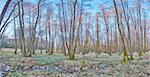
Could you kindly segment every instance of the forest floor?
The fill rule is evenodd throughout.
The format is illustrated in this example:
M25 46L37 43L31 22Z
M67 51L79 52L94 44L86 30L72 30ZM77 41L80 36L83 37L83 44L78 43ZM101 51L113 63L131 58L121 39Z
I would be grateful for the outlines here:
M75 60L69 60L68 57L61 54L56 53L52 55L46 55L44 52L43 54L37 53L31 57L22 57L22 56L19 52L17 55L13 54L15 52L11 49L2 49L0 52L0 77L150 77L150 54L149 52L141 58L139 58L137 54L134 54L135 59L131 61L124 63L121 60L121 56L117 54L113 54L112 56L107 55L109 54L103 53L101 54L96 57L94 55L96 54L90 53L88 54L83 56L78 54L79 55L75 55ZM81 67L83 67L82 69L81 71Z

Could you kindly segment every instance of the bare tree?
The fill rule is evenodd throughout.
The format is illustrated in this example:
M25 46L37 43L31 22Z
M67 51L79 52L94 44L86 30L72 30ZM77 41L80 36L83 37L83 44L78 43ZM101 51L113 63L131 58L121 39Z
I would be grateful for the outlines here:
M23 22L25 22L21 19L23 19L22 16L24 15L23 12L23 6L22 9L22 13L21 11L21 7L19 2L18 4L18 12L19 18L20 32L20 43L21 51L25 57L26 56L27 56L26 50L25 41L24 31L24 27ZM22 1L22 7L23 5L23 0ZM17 0L18 2L20 1L18 0Z
M70 23L70 30L69 39L69 43L70 44L66 43L68 51L69 57L69 59L73 60L75 56L76 47L75 43L76 45L75 40L75 28L76 22L75 24L76 18L76 8L77 0L75 0L72 5L72 0L70 3L71 10ZM73 8L73 12L72 10Z
M121 0L121 3L124 16L124 20L125 20L128 32L128 37L126 38L128 38L127 42L128 46L128 49L130 53L130 59L134 59L133 58L131 47L131 37L130 26L129 19L129 15L130 14L126 13L125 6L123 3L123 1ZM128 5L125 5L127 6L127 10L128 8L129 10ZM127 11L128 13L128 10Z
M64 27L63 25L64 29L65 30L61 30L64 31L65 35L64 36L62 31L62 37L63 47L64 51L63 49L64 52L64 55L67 55L66 48L66 44L65 46L66 40L65 41L66 35L66 24L67 26L66 22L66 18L65 13L64 4L63 0L61 0L61 4L63 17L63 23Z
M28 51L30 52L29 56L32 56L33 51L33 47L35 44L36 34L36 30L39 19L40 11L40 6L41 0L38 1L37 9L38 7L37 11L37 15L34 26L33 27L33 33L31 41L29 45L29 47Z
M147 20L145 12L144 13L144 52L143 50L144 53L148 51L147 48Z
M97 38L96 47L97 50L96 51L98 55L100 49L99 47L100 47L99 43L100 45L99 39L100 41L99 34L100 30L99 26L100 28L98 21L99 23L99 14L97 12L96 17L96 30L97 36L96 34Z
M139 50L140 48L139 52L139 56L142 56L143 52L143 29L142 24L141 11L141 0L138 0L136 4L137 4L137 13L138 11L137 16L138 25L139 33L138 31L139 35L139 45L138 43L139 46Z
M128 55L125 44L123 34L121 30L121 29L119 21L119 16L117 8L116 2L117 1L113 0L114 8L115 6L116 17L118 29L120 35L121 41L123 45L123 53L124 55L123 60L125 61L129 59Z
M110 44L109 37L110 39L109 35L110 31L109 33L109 24L108 19L109 15L107 11L105 9L103 5L101 5L101 8L103 16L104 21L105 25L104 23L106 30L106 34L107 38L106 36L107 40L107 50L109 54L110 55L111 55L110 46Z

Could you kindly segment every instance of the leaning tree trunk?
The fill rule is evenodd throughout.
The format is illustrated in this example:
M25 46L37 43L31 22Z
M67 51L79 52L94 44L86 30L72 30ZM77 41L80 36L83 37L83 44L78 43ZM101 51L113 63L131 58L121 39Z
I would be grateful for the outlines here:
M2 21L5 15L9 5L11 1L12 0L7 0L7 1L0 15L0 27L2 22ZM1 32L1 31L0 30L0 32Z
M117 22L117 24L119 32L121 39L121 41L123 45L123 51L124 57L123 55L123 60L126 61L129 59L127 51L125 45L124 38L122 34L122 33L119 22L119 17L117 8L116 3L116 2L117 1L113 0L114 5L116 14Z
M124 17L126 24L128 32L128 41L127 39L128 48L130 55L130 59L134 59L132 53L133 53L131 49L131 37L130 33L131 33L130 29L129 16L126 12L123 4L123 1L121 0L121 3L123 11Z

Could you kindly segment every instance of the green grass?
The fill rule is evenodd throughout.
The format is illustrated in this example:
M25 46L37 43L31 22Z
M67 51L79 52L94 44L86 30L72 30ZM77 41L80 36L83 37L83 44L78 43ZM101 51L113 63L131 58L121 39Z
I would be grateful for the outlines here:
M60 62L64 60L65 58L65 56L58 54L56 55L38 55L31 57L36 61L37 61L39 65L47 64L51 64Z
M53 55L43 54L37 53L31 57L23 57L20 52L17 55L13 54L13 51L6 50L8 51L1 51L0 54L0 58L3 58L3 60L1 60L0 66L4 63L14 66L22 65L25 66L29 67L30 65L33 66L37 65L42 66L50 65L48 71L35 70L29 71L31 70L26 71L16 72L9 72L7 77L32 77L36 75L43 76L41 75L46 75L46 77L51 77L58 73L52 68L54 64L58 65L57 64L61 66L62 65L61 69L62 68L67 67L67 65L70 69L69 65L70 66L73 67L74 65L79 66L81 67L82 65L84 66L85 64L88 68L92 68L93 66L104 67L102 66L108 65L108 69L110 64L110 68L112 64L113 69L119 69L120 71L121 72L116 72L116 70L113 72L115 72L115 76L120 77L122 77L124 74L125 69L128 67L130 67L129 64L133 62L137 64L143 64L143 63L148 65L150 62L149 60L144 60L140 59L139 61L138 56L135 56L134 54L135 60L126 62L128 63L124 63L120 60L122 60L122 56L117 54L112 54L110 57L108 54L102 53L96 57L94 56L85 56L78 54L75 55L75 60L70 60L69 61L68 56L64 56L63 54L55 53ZM94 77L92 76L97 77L101 76L104 77L112 77L111 72L104 71L106 72L102 73L104 72L99 72L97 73L95 69L88 69L88 71L80 73L78 71L78 75L79 73L81 77L84 76L86 76L87 73L89 75L87 76ZM77 67L78 70L79 67ZM65 65L64 67L62 66ZM91 65L92 67L90 67ZM93 67L95 68L97 67Z
M56 53L52 55L42 54L38 53L34 55L31 57L23 57L22 58L21 53L16 54L18 55L14 54L13 55L13 51L8 51L8 50L6 51L1 51L0 53L0 57L2 57L6 59L4 62L7 64L14 65L23 65L21 62L20 64L21 60L27 59L25 60L27 60L31 59L37 61L35 62L39 65L54 64L59 63L57 64L61 63L73 65L80 65L82 62L83 61L85 60L85 64L90 65L97 64L105 61L106 62L118 62L120 60L120 56L119 56L115 54L114 54L111 56L104 54L98 55L98 57L84 57L84 59L82 55L75 55L75 60L70 60L69 61L68 56L65 56L61 54Z

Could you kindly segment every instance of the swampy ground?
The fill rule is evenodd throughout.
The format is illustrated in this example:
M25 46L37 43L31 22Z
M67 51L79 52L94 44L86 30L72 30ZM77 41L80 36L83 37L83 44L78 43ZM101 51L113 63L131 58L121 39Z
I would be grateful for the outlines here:
M54 53L53 55L49 55L45 54L46 53L41 54L37 52L33 57L22 57L21 53L19 51L17 55L13 54L13 50L11 49L2 49L0 52L0 77L150 77L150 55L149 51L146 55L141 56L143 57L141 58L140 59L136 53L134 55L135 60L129 61L125 63L120 60L122 59L121 55L115 54L114 54L111 56L105 53L102 53L96 57L94 53L90 53L83 56L83 55L78 54L75 56L75 60L69 60L68 57L63 55L64 54ZM82 70L81 68L82 66Z

